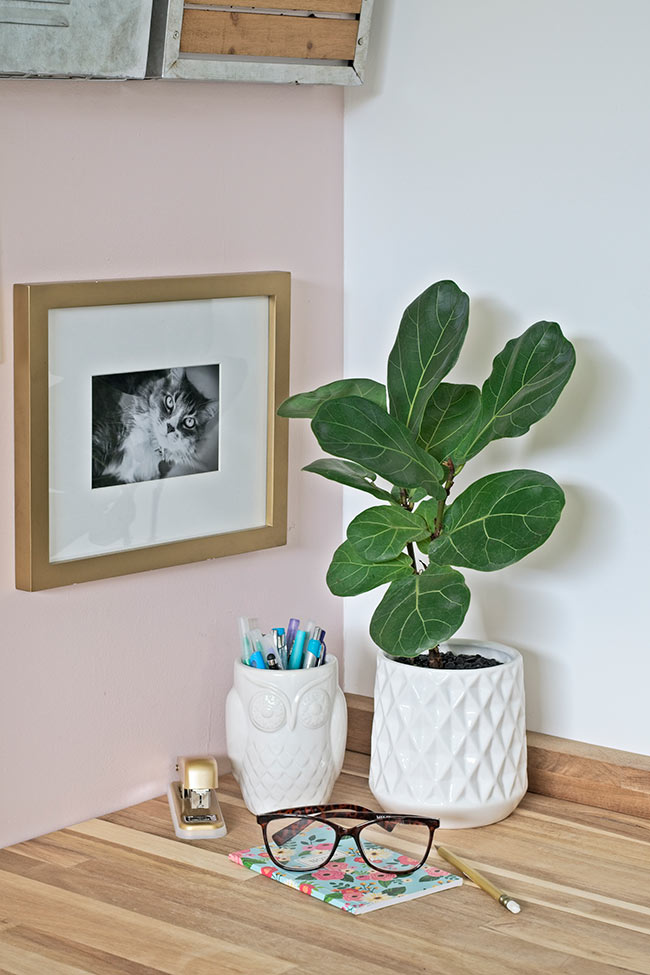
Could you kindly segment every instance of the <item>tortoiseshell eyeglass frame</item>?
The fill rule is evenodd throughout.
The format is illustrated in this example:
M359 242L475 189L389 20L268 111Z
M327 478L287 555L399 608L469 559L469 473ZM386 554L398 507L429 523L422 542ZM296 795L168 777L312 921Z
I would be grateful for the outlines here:
M267 852L274 863L283 870L305 873L305 866L291 867L275 859L267 833L267 827L275 819L293 816L299 817L295 823L281 829L270 838L277 843L285 843L307 827L308 823L319 822L333 829L336 834L336 840L329 855L316 869L322 869L333 857L343 837L352 837L362 858L371 869L380 872L405 875L415 872L425 863L431 849L434 833L440 824L439 819L372 811L361 806L350 804L329 804L289 808L258 815L257 820L261 827ZM399 825L424 825L429 829L429 835L426 850L418 863L399 870L394 869L384 870L368 859L359 840L359 833L370 824L377 824L389 832ZM330 817L364 820L360 825L347 828L331 821Z

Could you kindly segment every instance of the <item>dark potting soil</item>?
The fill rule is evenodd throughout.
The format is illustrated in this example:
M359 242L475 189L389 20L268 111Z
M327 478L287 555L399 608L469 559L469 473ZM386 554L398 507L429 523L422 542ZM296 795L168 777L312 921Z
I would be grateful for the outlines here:
M441 651L437 657L437 669L461 670L468 669L480 669L500 665L501 661L486 657L480 654L455 654L450 651ZM415 657L395 657L397 661L413 666L428 668L431 667L429 655L425 653Z

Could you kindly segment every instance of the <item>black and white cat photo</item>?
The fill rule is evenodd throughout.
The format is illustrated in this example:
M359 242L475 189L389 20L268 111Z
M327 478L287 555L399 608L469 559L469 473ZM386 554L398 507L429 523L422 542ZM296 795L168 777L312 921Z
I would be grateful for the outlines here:
M219 436L219 364L97 376L92 377L92 488L108 486L218 470Z

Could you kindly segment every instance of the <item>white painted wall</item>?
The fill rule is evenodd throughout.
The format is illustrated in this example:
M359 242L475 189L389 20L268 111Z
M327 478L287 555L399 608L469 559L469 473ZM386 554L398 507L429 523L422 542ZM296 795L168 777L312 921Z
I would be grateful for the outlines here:
M555 410L523 439L496 442L466 468L463 485L490 471L523 466L548 472L564 486L568 505L551 541L518 565L494 574L467 573L474 602L460 635L491 638L519 647L525 655L529 729L644 753L650 752L648 604L648 422L650 289L648 231L650 224L650 61L647 56L650 10L647 0L376 0L367 86L347 91L345 130L346 258L346 374L385 379L385 362L404 306L427 285L442 278L454 278L472 297L469 335L462 361L449 378L481 384L505 341L539 319L558 320L577 348L578 366ZM346 689L371 694L375 664L366 626L380 592L346 601ZM346 522L366 504L346 488Z

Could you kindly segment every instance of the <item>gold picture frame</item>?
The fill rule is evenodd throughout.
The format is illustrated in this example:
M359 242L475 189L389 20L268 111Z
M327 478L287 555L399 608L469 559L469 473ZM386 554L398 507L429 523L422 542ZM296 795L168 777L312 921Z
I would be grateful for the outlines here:
M34 591L279 546L286 543L288 450L288 421L275 415L277 407L289 394L290 275L287 271L177 277L14 285L14 305L16 588ZM185 373L185 368L215 372L216 460L209 469L189 468L189 476L177 476L173 461L145 480L96 482L90 470L96 459L94 381Z

